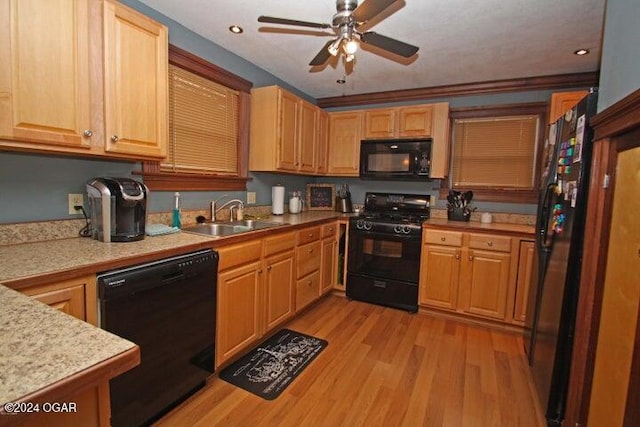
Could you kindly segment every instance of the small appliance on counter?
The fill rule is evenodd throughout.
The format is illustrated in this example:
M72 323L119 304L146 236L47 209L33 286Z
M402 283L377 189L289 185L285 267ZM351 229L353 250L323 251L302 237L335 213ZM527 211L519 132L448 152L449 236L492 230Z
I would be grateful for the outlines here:
M275 215L282 215L284 212L285 188L285 187L279 184L272 187L272 213Z
M145 231L148 190L144 184L130 178L118 178L104 177L90 180L86 185L88 195L91 223L91 238L105 242L125 242L141 240L145 238Z

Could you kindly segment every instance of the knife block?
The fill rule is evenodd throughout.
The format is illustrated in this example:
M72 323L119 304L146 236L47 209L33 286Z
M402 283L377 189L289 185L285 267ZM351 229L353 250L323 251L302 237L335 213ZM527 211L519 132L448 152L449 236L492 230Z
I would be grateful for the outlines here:
M350 196L345 198L336 197L335 201L336 201L335 205L336 209L334 209L338 212L345 213L349 213L353 212L353 208Z
M470 221L471 212L469 209L461 207L455 207L447 209L447 216L449 220L458 221Z

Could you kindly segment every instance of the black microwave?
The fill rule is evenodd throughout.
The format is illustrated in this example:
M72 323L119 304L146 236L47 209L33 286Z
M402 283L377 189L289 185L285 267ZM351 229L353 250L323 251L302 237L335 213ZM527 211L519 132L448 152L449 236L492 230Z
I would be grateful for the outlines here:
M395 139L391 140L362 140L360 148L360 169L359 174L361 179L394 179L413 180L428 179L430 174L431 158L431 139Z

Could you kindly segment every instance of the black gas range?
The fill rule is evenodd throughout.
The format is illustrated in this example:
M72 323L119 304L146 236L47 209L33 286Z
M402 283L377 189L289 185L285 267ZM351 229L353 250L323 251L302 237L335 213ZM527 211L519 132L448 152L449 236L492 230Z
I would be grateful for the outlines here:
M349 234L349 250L347 264L347 278L346 291L349 298L416 312L418 308L418 284L420 268L420 260L422 224L430 216L429 195L385 193L367 193L365 198L364 213L350 219Z

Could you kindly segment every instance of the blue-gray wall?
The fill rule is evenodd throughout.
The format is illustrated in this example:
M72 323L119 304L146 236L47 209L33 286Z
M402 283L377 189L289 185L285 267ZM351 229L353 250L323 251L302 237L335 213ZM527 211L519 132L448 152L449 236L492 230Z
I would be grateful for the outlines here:
M601 72L599 85L600 89L598 104L598 111L600 112L640 88L640 0L608 0L606 10L604 37L601 62Z
M67 193L84 193L85 181L98 176L130 176L132 171L141 169L138 162L92 160L42 155L0 152L0 223L6 223L71 218L67 213ZM605 33L600 99L603 106L608 105L623 97L639 86L640 72L638 67L640 30L638 25L638 0L608 0L607 22L616 22ZM312 98L278 78L217 45L210 42L136 0L121 0L126 4L165 24L169 29L171 43L195 54L254 83L255 87L276 84L281 86L313 102ZM424 192L437 195L438 180L424 184L362 181L356 178L316 178L254 172L247 188L257 193L257 204L270 204L272 184L284 184L288 191L303 190L307 182L348 183L352 191L354 203L361 203L366 191ZM452 108L470 106L505 104L527 102L547 102L551 91L534 91L517 93L427 100L414 102L428 102L449 101ZM205 192L182 192L182 204L185 209L201 209L207 206L208 201L224 194L245 200L246 193ZM479 203L475 205L481 210L499 212L534 213L534 205ZM170 211L173 201L173 192L153 192L150 198L150 212ZM627 49L622 66L613 67L613 60L618 61L616 50ZM438 201L437 207L445 206L442 201Z

